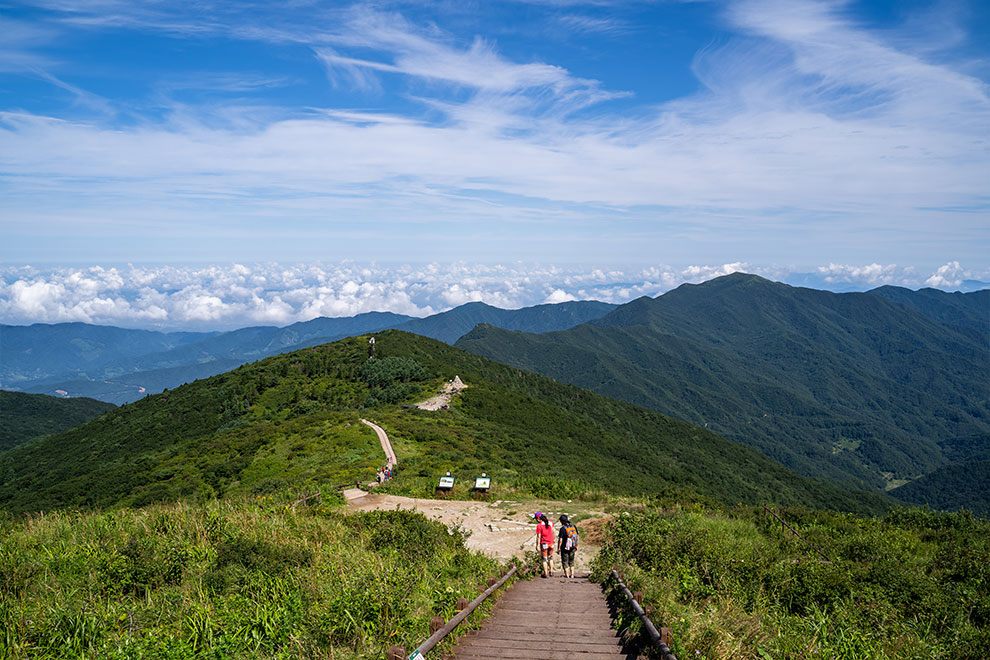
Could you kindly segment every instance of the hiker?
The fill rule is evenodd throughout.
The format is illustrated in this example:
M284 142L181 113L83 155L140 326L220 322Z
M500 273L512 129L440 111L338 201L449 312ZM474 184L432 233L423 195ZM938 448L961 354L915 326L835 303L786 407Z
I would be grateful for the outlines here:
M537 546L540 553L543 573L542 578L553 577L553 562L552 557L554 549L554 533L552 525L546 515L540 511L533 515L537 522Z
M558 544L562 567L565 577L574 578L574 570L573 566L577 548L578 540L578 533L575 525L569 521L567 514L562 514L559 518L560 526L558 537L559 541Z

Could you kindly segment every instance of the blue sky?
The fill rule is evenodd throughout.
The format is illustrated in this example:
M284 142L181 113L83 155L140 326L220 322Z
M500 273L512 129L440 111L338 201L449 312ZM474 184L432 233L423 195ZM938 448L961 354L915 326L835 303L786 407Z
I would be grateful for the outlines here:
M127 0L51 0L0 2L0 261L12 268L45 263L52 274L68 264L181 263L339 262L511 264L633 265L679 272L737 264L768 272L884 268L916 273L897 282L923 284L948 266L960 278L986 278L990 248L990 6L985 2L825 2L806 0L729 0L721 2L578 1L434 2L182 2Z

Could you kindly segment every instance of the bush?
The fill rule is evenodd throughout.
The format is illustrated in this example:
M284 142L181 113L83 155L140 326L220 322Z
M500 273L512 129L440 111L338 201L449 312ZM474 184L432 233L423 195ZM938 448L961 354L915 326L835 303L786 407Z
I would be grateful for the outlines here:
M968 658L985 657L987 618L990 608L990 524L963 514L940 514L919 510L899 510L879 519L799 509L784 515L822 548L831 561L824 560L802 542L761 519L756 510L740 508L730 514L700 511L654 510L616 517L607 529L601 552L594 562L594 577L604 579L613 565L625 566L630 587L642 590L658 612L657 625L672 627L678 657L733 658L826 657L862 660L918 657L916 649L925 649L925 657ZM740 632L748 630L751 644L738 644Z

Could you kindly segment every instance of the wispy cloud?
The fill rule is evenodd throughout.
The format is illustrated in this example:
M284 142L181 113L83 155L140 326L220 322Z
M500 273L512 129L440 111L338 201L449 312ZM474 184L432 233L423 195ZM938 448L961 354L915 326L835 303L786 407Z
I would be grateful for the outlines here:
M507 55L492 38L451 34L438 25L364 7L315 10L311 25L298 25L261 8L264 22L236 4L196 4L192 18L168 3L66 2L41 3L58 17L49 25L125 26L193 36L206 32L266 41L290 40L310 50L339 87L401 96L408 105L367 110L352 100L317 108L290 106L253 110L251 101L181 104L166 96L161 107L124 125L112 120L113 108L88 119L15 110L0 113L0 167L6 208L0 222L19 229L43 216L57 230L71 231L82 216L147 232L157 222L189 235L240 217L242 231L271 218L301 234L374 224L467 223L498 218L522 242L531 224L559 238L586 235L588 251L610 233L629 241L658 236L702 249L715 235L758 236L753 245L779 234L832 248L850 241L879 241L889 232L901 232L918 245L951 239L941 260L986 240L986 225L943 209L985 207L990 159L990 100L986 84L947 57L933 57L923 34L887 35L855 23L841 3L806 0L739 0L728 4L724 15L734 36L698 54L693 65L704 91L657 105L643 106L626 97L620 110L609 104L626 92L555 64ZM103 101L48 67L49 82L97 105ZM211 73L202 79L245 94L269 78L225 82ZM30 43L45 36L22 24L16 52L31 56ZM609 28L609 21L572 15L574 29Z
M610 36L615 36L627 34L633 31L634 27L627 21L613 17L600 17L578 14L563 14L556 19L566 30L577 33L592 33Z

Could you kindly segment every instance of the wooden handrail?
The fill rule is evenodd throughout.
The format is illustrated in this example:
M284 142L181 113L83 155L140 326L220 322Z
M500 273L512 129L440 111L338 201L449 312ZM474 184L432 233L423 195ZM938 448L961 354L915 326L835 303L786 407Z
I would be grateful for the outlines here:
M500 580L492 584L462 610L421 644L408 656L409 660L418 660L424 658L426 654L434 648L448 635L490 595L499 588L511 577L516 573L517 566L513 565Z
M318 490L318 492L311 494L300 499L292 503L291 508L295 508L298 504L307 502L311 499L316 498L318 502L322 502L322 492Z
M639 602L635 599L633 595L620 577L617 571L613 569L610 575L615 580L617 585L621 588L629 601L634 611L639 617L654 647L660 652L660 656L662 660L678 660L664 640L661 634L649 618Z
M820 549L805 538L792 527L788 523L765 504L763 506L765 512L780 521L781 525L784 526L807 545L817 552L825 561L831 563L831 561Z

